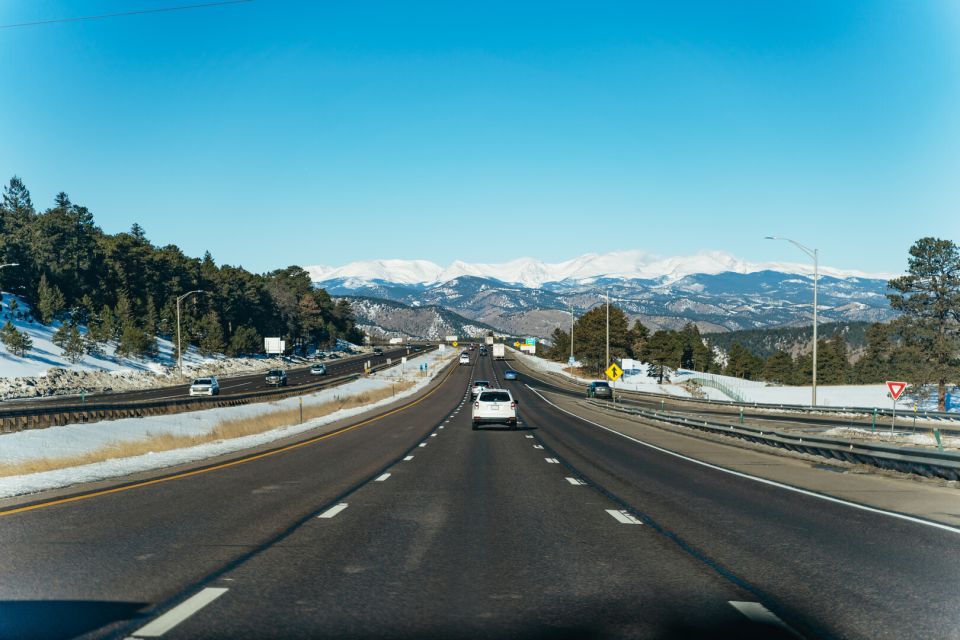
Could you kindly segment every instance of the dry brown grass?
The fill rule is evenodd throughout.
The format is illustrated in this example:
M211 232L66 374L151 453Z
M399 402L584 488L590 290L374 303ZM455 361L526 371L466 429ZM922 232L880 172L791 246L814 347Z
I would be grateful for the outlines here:
M154 452L173 450L211 442L262 433L277 428L299 424L301 420L299 408L279 410L252 417L221 421L208 433L195 435L151 434L141 440L115 443L81 455L38 459L14 464L0 464L0 477L27 474L79 466L118 458L131 457ZM389 388L342 397L319 404L308 404L303 407L303 422L331 414L342 409L358 407L374 403L408 389L416 383L411 380L397 381Z

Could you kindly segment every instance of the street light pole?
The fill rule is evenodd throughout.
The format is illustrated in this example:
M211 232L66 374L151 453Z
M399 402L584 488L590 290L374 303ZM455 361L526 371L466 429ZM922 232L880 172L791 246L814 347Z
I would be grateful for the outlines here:
M814 268L813 305L813 338L812 361L812 387L811 406L817 406L817 353L818 331L818 249L811 249L791 239L787 238L771 236L768 236L764 239L777 240L784 240L793 244L806 254L813 259Z
M610 313L610 301L609 288L607 288L606 293L606 361L605 363L608 368L610 365L609 325Z
M181 320L180 306L182 301L189 296L195 294L206 293L202 290L192 290L176 298L176 311L177 333L177 343L178 367L181 377L183 373L181 337Z

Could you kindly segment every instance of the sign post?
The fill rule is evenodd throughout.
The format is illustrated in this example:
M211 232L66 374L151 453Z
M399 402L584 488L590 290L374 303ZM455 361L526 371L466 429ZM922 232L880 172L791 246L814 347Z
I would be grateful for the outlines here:
M895 427L896 409L897 401L904 391L907 386L907 382L897 381L887 381L886 385L889 391L889 395L892 399L893 403L893 409L891 427L891 432L893 432Z

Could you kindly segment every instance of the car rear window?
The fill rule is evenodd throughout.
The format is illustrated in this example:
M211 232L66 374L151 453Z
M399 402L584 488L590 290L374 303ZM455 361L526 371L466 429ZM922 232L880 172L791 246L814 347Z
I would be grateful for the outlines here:
M211 380L208 378L201 378L199 379L195 379L193 383L193 384L198 385L207 385L211 384Z
M268 371L267 375L272 376L277 376L282 375L282 371L278 370L272 370Z
M608 383L604 382L595 382L594 385L596 387L607 387L609 386Z
M474 386L482 386L486 387L489 386L489 382L484 380L478 380L474 382Z
M479 397L479 401L484 402L510 402L511 400L510 394L506 392L496 391L482 393Z

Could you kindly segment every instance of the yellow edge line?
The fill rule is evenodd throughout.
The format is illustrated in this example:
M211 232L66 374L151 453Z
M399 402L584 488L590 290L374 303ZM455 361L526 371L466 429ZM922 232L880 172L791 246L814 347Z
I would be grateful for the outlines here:
M53 506L70 503L152 485L202 474L227 468L279 454L334 437L375 422L415 406L435 393L458 369L454 366L437 386L419 399L390 411L386 413L340 429L336 431L266 452L245 457L209 467L181 473L113 488L96 491L84 494L0 511L0 517L7 516Z

